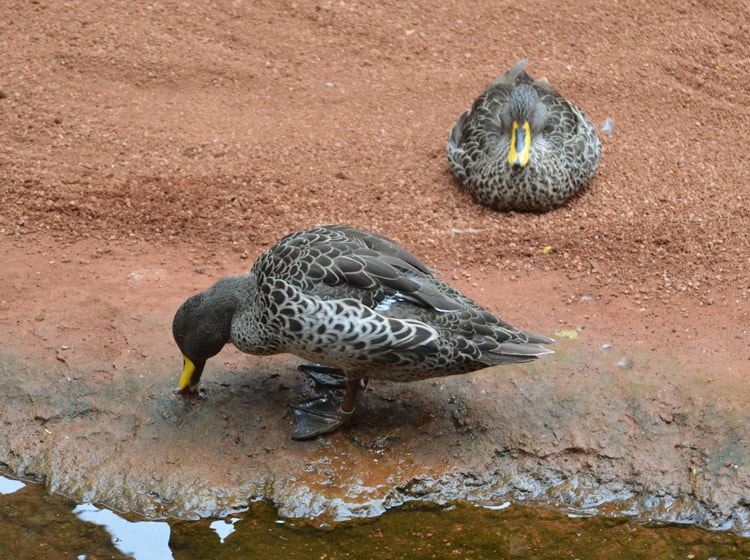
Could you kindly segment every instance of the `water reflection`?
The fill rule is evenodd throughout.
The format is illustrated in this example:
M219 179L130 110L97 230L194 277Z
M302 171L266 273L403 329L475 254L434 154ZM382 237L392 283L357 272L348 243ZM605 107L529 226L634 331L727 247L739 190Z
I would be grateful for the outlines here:
M25 484L19 481L0 476L0 494L10 494L15 492L19 490L25 486Z
M498 505L484 505L480 507L484 507L483 508L495 511L500 511L506 509L511 506L511 502L507 501L503 503Z
M124 554L131 556L136 560L170 560L174 557L169 547L170 527L168 523L164 522L143 521L131 522L106 509L100 509L90 504L82 504L74 507L73 512L79 519L102 526L111 534L113 545Z
M220 543L224 543L225 539L231 534L235 531L234 525L240 518L232 518L227 521L221 520L217 520L210 523L209 527L217 533L220 539Z
M572 517L554 510L518 506L507 502L494 505L407 503L376 518L348 522L323 530L298 519L280 519L276 510L261 501L222 520L181 521L172 519L162 522L147 521L130 515L125 516L88 504L81 505L61 496L49 495L42 486L0 478L0 546L0 558L18 560L53 558L124 560L128 559L233 560L240 558L366 558L373 560L444 558L585 558L589 560L621 560L734 559L750 560L750 540L729 533L711 532L692 527L669 525L657 527L636 524L626 518L592 517Z

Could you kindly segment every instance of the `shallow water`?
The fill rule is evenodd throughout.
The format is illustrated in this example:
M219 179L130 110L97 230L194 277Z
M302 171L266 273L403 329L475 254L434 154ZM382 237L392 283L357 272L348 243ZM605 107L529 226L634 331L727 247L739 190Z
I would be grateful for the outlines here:
M387 512L379 518L344 523L332 528L316 528L304 522L280 519L269 505L256 503L247 511L221 520L183 521L149 521L130 515L121 515L91 504L80 504L63 497L49 494L39 485L19 482L0 476L0 556L13 559L70 558L80 560L132 558L142 560L256 557L263 555L267 558L384 558L520 558L641 559L750 559L750 540L729 533L711 532L689 526L639 526L623 518L577 517L551 510L505 504L493 508L475 507L465 503L440 506L414 502Z

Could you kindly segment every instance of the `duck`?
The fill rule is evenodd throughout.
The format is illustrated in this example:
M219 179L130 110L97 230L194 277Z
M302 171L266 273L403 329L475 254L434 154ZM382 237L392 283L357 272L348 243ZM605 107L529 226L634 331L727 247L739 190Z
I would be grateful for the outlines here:
M488 85L470 109L462 113L450 131L446 148L449 165L454 175L479 203L498 211L545 212L563 205L583 189L594 174L601 160L602 147L594 126L582 110L559 94L545 78L534 80L524 71L529 59L523 59Z
M200 381L207 361L230 343L244 353L260 356L289 353L312 363L299 368L317 381L333 380L345 388L341 404L325 396L290 405L296 421L291 439L304 440L331 433L348 424L355 408L358 389L369 379L404 382L469 373L493 366L525 362L553 352L545 346L555 340L515 328L443 280L406 249L384 236L344 225L328 225L293 232L279 240L258 258L248 273L224 276L204 291L189 297L174 314L172 333L184 361L177 394L187 395L200 391Z

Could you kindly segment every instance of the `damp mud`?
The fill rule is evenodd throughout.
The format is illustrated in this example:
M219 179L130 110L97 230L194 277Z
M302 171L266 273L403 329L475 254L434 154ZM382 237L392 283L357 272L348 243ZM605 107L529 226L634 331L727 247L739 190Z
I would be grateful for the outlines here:
M462 500L485 506L508 502L547 505L585 514L628 516L636 520L690 523L748 534L749 419L747 387L741 383L744 370L733 361L747 352L744 336L723 337L721 351L706 353L711 322L705 312L700 339L693 344L689 326L681 326L679 336L654 323L644 339L638 322L619 319L648 315L649 310L618 310L617 303L583 296L561 308L532 274L522 282L505 282L496 275L481 277L479 289L458 280L457 285L517 325L537 309L552 310L529 328L558 337L554 354L529 364L490 369L473 374L405 384L371 382L360 397L354 424L347 430L308 442L291 441L293 417L288 406L322 391L295 368L301 361L291 356L251 357L229 348L208 363L202 397L185 398L174 393L182 364L168 325L182 295L211 280L186 266L167 272L162 263L178 261L172 253L141 251L136 256L123 249L83 263L77 258L50 265L49 256L29 254L19 262L19 278L11 287L27 295L16 302L41 302L30 316L21 315L6 336L0 371L4 429L0 437L1 462L17 475L43 481L50 491L151 517L223 517L260 500L274 505L283 517L309 519L321 524L377 515L414 499L440 504ZM686 339L677 352L651 342L671 337ZM57 274L35 274L53 267Z
M0 5L4 65L0 72L0 366L0 462L12 476L39 481L52 492L152 518L222 516L265 501L285 517L323 525L379 515L405 503L538 504L572 512L695 524L745 535L750 532L750 343L750 197L748 193L750 98L746 85L750 12L745 1L685 4L674 0L620 4L558 0L552 9L515 5L510 23L494 3L303 2L198 4L102 2L10 2ZM292 442L290 405L318 393L291 357L253 358L228 347L206 366L203 398L185 399L174 394L182 364L169 328L179 304L222 276L246 271L261 252L291 230L343 222L386 235L406 247L450 282L515 326L556 338L555 353L534 363L409 384L370 383L360 397L355 423L347 430L309 442ZM451 175L444 153L448 130L487 83L522 58L595 122L603 145L603 161L588 187L566 206L545 214L498 213L477 205Z

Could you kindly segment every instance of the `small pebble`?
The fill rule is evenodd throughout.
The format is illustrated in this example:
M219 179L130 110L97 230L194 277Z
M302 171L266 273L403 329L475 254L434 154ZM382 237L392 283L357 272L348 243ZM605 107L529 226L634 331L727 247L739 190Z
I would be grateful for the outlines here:
M633 366L633 362L632 358L624 357L616 364L620 367L624 369L631 369Z

